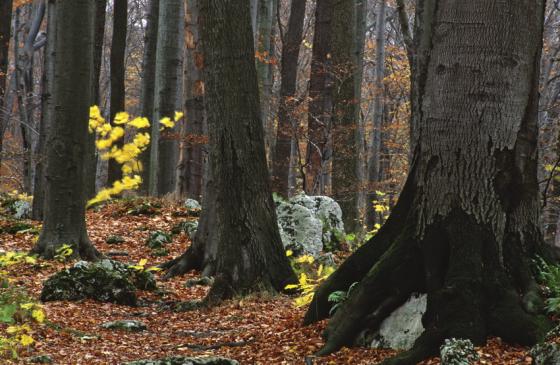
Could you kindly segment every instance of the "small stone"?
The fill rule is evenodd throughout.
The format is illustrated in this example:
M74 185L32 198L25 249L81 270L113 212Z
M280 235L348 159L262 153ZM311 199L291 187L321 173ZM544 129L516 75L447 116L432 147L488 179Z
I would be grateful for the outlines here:
M107 256L113 257L124 256L129 256L129 253L126 251L111 251L107 253Z
M52 364L53 362L53 360L51 356L47 355L38 355L29 358L29 362L33 363L48 364Z
M195 216L199 214L202 209L202 207L200 203L197 200L193 199L186 199L184 205L187 209L190 214Z
M151 232L146 242L146 245L152 249L161 249L165 245L172 242L172 240L171 235L168 234L162 231L153 231L155 232Z
M195 235L198 228L198 221L196 220L186 220L188 221L184 221L177 224L172 228L171 233L175 234L179 234L182 232L186 234L192 239Z
M147 326L143 322L134 320L119 320L115 321L107 322L101 325L102 328L116 330L122 330L132 332L140 332L146 330Z
M129 362L122 365L240 365L237 361L221 357L190 357L176 356L156 360L152 360L148 359Z
M441 365L470 365L479 360L479 356L474 347L473 343L467 339L457 339L454 338L450 339L446 339L444 343L440 348Z
M116 235L112 235L106 238L106 243L108 244L117 245L125 242L125 240L122 236Z
M214 279L210 277L199 277L201 278L189 279L185 282L185 287L190 288L190 287L199 286L209 286L213 285L214 281Z

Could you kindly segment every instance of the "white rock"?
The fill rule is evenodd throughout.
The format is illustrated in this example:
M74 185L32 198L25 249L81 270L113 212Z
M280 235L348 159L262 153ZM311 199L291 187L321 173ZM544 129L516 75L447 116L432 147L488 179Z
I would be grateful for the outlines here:
M382 322L378 332L374 334L370 347L375 348L388 348L402 350L408 350L412 348L417 338L424 332L424 328L422 324L422 317L426 310L427 298L427 294L413 294L405 304L398 308L387 318Z
M202 208L201 204L196 200L194 199L186 199L185 203L184 204L187 209L192 210L201 210Z
M31 214L31 211L32 207L30 202L23 200L17 200L12 205L14 213L13 216L17 219L23 219L30 218Z
M277 205L276 209L278 218L278 224L282 241L286 249L291 249L298 253L310 254L317 257L323 249L322 234L323 226L321 221L315 217L311 210L301 205L283 201L276 201Z

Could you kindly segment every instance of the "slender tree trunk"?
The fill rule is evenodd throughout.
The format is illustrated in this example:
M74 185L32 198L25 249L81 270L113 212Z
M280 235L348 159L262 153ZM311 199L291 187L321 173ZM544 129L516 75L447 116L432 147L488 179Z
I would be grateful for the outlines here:
M202 39L205 58L206 104L210 143L209 177L199 226L193 245L180 257L165 265L169 269L167 277L194 269L201 270L203 274L215 276L216 280L205 300L208 305L236 295L244 295L254 291L269 290L283 290L286 284L295 280L294 274L284 253L278 229L265 156L264 135L260 115L257 78L251 32L249 3L232 0L200 0L200 6Z
M85 194L83 174L84 154L88 131L89 111L93 62L93 44L94 0L58 0L56 4L56 32L54 92L54 122L50 127L47 146L47 158L45 207L43 228L33 252L47 258L53 258L61 244L73 245L75 255L85 259L95 259L101 255L92 245L87 235L85 220Z
M334 5L332 28L332 65L334 82L332 128L332 192L334 199L341 205L345 227L348 232L356 232L360 227L358 207L358 200L361 183L359 177L359 154L357 137L358 131L358 126L355 109L359 102L356 98L355 91L355 69L356 65L355 58L355 26L356 22L355 5L355 0L336 1Z
M0 19L5 19L0 24L0 162L2 157L3 147L3 136L7 123L8 108L10 107L6 101L8 92L7 76L9 59L9 50L11 34L12 5L12 0L8 0L0 2Z
M290 194L289 179L291 152L292 140L297 136L296 131L298 122L293 114L294 112L293 108L296 104L295 98L297 89L297 82L298 62L303 32L303 27L305 18L306 0L293 0L291 4L290 16L287 31L284 37L284 42L282 50L281 69L281 77L280 98L278 116L278 124L273 159L272 177L273 191L285 196Z
M206 138L206 132L207 128L205 124L203 69L204 69L202 49L200 41L199 0L187 0L185 67L185 88L184 92L185 98L184 108L187 121L184 125L184 133L182 137L181 159L178 167L177 184L177 192L180 197L187 196L200 201L202 194L202 189L205 161L203 148Z
M41 118L39 132L39 140L37 150L36 171L33 197L32 218L36 220L42 220L44 215L46 181L45 179L47 158L46 157L47 148L46 144L50 127L54 122L54 106L53 101L55 70L56 38L56 1L48 1L47 6L47 34L46 47L44 55L44 68L42 84Z
M265 134L265 144L267 152L270 153L270 149L272 144L271 136L273 135L273 125L271 125L269 117L272 92L271 75L270 63L273 45L271 41L273 21L273 16L275 12L273 0L258 0L258 10L257 25L258 31L256 43L257 55L256 59L258 80L259 84L259 96L261 107L261 119L263 123Z
M112 124L117 113L125 111L125 71L126 67L125 63L128 16L128 0L114 0L113 13L113 30L110 59L110 83L111 87L110 98L110 120ZM114 159L108 160L108 185L111 185L122 178L122 173L120 164ZM114 145L121 147L125 141L121 140Z
M173 118L177 107L179 95L179 72L182 62L182 48L184 41L180 37L180 28L184 28L184 19L182 11L182 0L171 0L160 3L157 48L154 105L154 119L152 123L152 141L150 171L150 194L162 196L173 192L175 188L176 166L178 158L178 143L174 135L176 128L165 130L160 136L160 129L159 120L165 117Z
M375 90L373 116L373 129L369 139L370 143L368 147L368 179L366 222L367 227L371 229L375 222L377 214L372 207L372 201L377 200L375 185L381 181L380 171L381 151L381 139L384 114L384 88L385 66L385 36L386 14L386 1L382 0L378 3L376 26L375 32L376 36L376 55L375 78L374 86Z
M411 109L415 111L417 139L411 171L398 203L380 232L351 256L318 290L305 319L307 323L326 317L331 305L327 297L335 290L347 290L352 283L360 282L331 319L326 332L327 342L320 355L336 351L342 346L352 344L358 333L367 328L376 329L382 320L408 299L412 292L426 292L429 301L422 321L426 330L415 343L414 348L383 363L394 365L414 364L436 353L444 338L469 338L478 345L492 335L502 337L505 341L528 345L540 341L550 326L542 311L542 301L531 268L530 257L545 250L539 225L539 207L536 152L537 140L538 87L544 1L492 2L478 0L467 3L426 0L420 3L419 54L431 56L419 61L416 66L420 82Z
M159 0L150 0L150 5L147 17L147 23L145 37L145 42L143 60L143 67L141 85L141 93L140 100L142 116L147 117L151 123L157 123L154 118L154 107L155 77L157 44L159 17ZM142 177L143 182L140 191L144 195L148 195L149 191L149 183L151 166L150 163L150 153L153 143L150 143L147 150L142 153L140 157L143 166ZM138 131L143 133L150 132L150 129Z
M325 175L330 160L329 151L330 128L332 107L332 95L331 62L330 57L332 32L331 25L334 5L332 0L317 0L315 16L315 28L313 40L313 46L309 87L309 98L308 139L306 161L306 181L304 181L304 189L309 195L325 194Z

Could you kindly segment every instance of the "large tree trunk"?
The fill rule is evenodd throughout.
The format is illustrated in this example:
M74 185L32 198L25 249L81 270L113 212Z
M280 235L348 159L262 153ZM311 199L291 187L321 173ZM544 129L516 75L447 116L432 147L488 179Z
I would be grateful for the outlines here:
M355 0L335 1L333 12L332 31L332 70L334 81L333 96L332 135L332 193L335 200L340 204L343 214L345 230L349 232L358 232L360 225L358 206L358 200L361 182L359 176L359 154L357 137L358 129L358 123L356 117L356 106L360 105L360 101L355 94L355 69L357 65L355 61L355 27L356 23Z
M169 0L164 2L160 2L159 13L156 64L154 106L154 119L152 123L152 140L150 171L150 194L162 196L173 192L175 188L176 167L178 156L178 143L174 135L175 129L165 130L160 134L160 120L166 116L173 120L174 114L177 109L179 93L179 73L182 63L182 47L184 43L180 36L181 30L184 26L184 17L182 9L182 0Z
M186 18L185 57L185 74L184 78L185 84L184 92L185 98L184 105L186 120L184 124L180 149L181 153L176 182L177 186L176 191L179 197L187 196L194 199L200 200L202 195L202 189L205 166L205 158L203 148L206 133L204 101L203 58L200 41L199 0L188 0L186 7L187 14Z
M154 116L155 73L156 65L157 40L159 16L159 0L150 0L150 5L146 19L147 23L144 40L145 41L143 59L140 102L142 115L150 120L151 123L155 123ZM140 190L141 194L148 195L149 191L150 165L150 155L153 142L148 147L140 156L140 160L143 166L142 177L142 184ZM139 133L150 133L150 129L139 130Z
M198 230L192 246L180 257L165 265L169 269L167 277L195 269L202 271L203 275L214 275L216 279L206 299L206 304L213 304L223 299L262 290L283 290L286 284L295 280L294 274L284 253L277 225L266 161L263 130L260 118L257 79L251 30L249 3L232 0L200 0L203 48L205 57L206 105L210 144L209 176Z
M297 121L293 114L293 107L295 104L295 97L297 89L297 80L298 62L303 32L303 27L305 18L306 0L295 0L291 4L290 16L287 30L285 36L282 50L281 69L281 79L280 96L278 116L278 125L275 146L272 161L272 176L273 190L278 193L284 196L288 196L290 191L289 180L292 139L296 138Z
M39 132L39 140L37 148L36 170L33 197L32 218L36 220L42 220L44 215L46 182L45 178L46 168L46 142L50 127L54 122L54 112L53 95L54 91L56 32L56 2L48 2L47 13L47 35L46 46L44 54L44 69L42 83L41 118Z
M374 329L415 291L428 294L427 312L422 319L426 330L416 342L414 348L385 363L390 364L413 364L435 353L445 337L467 338L480 345L490 335L500 336L506 341L530 345L541 339L549 325L546 317L540 314L542 303L530 266L531 257L544 248L540 231L536 149L539 64L542 41L543 1L493 2L478 0L469 2L419 1L421 26L419 55L430 56L419 60L416 69L422 81L413 100L416 122L417 139L411 171L398 203L381 231L347 260L319 289L305 317L306 324L327 317L331 304L327 296L335 290L346 290L353 282L360 282L331 320L326 331L327 342L319 354L326 354L353 343L358 333L367 328Z
M333 6L332 0L318 0L316 5L315 20L309 89L309 95L308 140L306 156L306 174L304 182L304 189L306 193L314 195L325 193L325 178L327 167L330 157L328 152L332 106L332 84L330 60L332 30L331 26Z
M73 246L75 255L85 259L95 259L100 255L92 245L87 235L85 220L85 196L83 180L84 147L87 140L91 86L91 75L93 60L93 25L95 0L59 0L56 4L56 50L54 88L54 122L50 129L47 146L47 157L45 211L43 228L33 252L47 258L52 258L61 245L68 244Z
M125 111L125 61L127 33L128 15L128 0L115 0L113 8L113 32L111 45L110 62L110 84L111 88L110 97L110 121L112 124L117 113ZM121 165L114 159L108 160L108 171L107 184L111 185L122 178ZM115 146L122 147L124 143L123 139L115 142Z
M0 2L0 19L6 19L0 23L0 161L3 148L3 134L6 127L8 111L9 106L5 99L7 94L8 85L7 84L7 75L9 59L9 53L12 12L12 0L8 0Z

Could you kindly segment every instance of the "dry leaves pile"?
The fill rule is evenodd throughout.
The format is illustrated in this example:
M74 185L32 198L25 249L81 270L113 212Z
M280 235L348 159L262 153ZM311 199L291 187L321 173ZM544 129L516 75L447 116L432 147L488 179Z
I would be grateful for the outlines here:
M322 346L321 332L325 326L324 322L308 327L300 326L305 309L297 309L292 304L292 298L282 295L274 297L258 296L229 301L216 308L177 313L165 308L162 304L202 298L207 289L203 287L185 288L185 279L195 277L195 273L157 284L166 292L162 295L144 292L138 294L144 305L131 307L92 301L46 303L44 307L51 325L44 325L35 336L37 343L15 363L25 363L31 355L49 354L56 364L115 364L139 359L172 356L195 356L220 355L237 360L242 364L301 364ZM155 215L137 216L126 214L128 207L123 203L116 203L88 213L88 229L90 238L96 247L106 254L112 251L126 251L128 255L114 258L129 263L135 263L144 258L148 258L148 265L156 265L182 253L190 242L185 234L175 235L172 243L168 245L169 255L162 257L150 257L150 250L144 243L150 231L157 230L169 231L174 224L184 219L174 215L183 208L165 202ZM41 267L30 265L19 267L11 273L15 284L25 287L33 296L38 297L45 279L65 266L61 263L41 261ZM484 347L478 349L481 359L478 364L531 364L525 348L509 346L494 338ZM313 364L375 364L394 352L359 348L345 349L328 357L311 359ZM148 331L132 333L101 329L99 324L118 319L139 319L147 325ZM33 244L34 235L27 233L13 235L4 233L0 237L1 250L29 250ZM104 241L111 235L121 235L126 241L119 246L109 245ZM422 363L426 365L439 364L439 360L435 358Z

